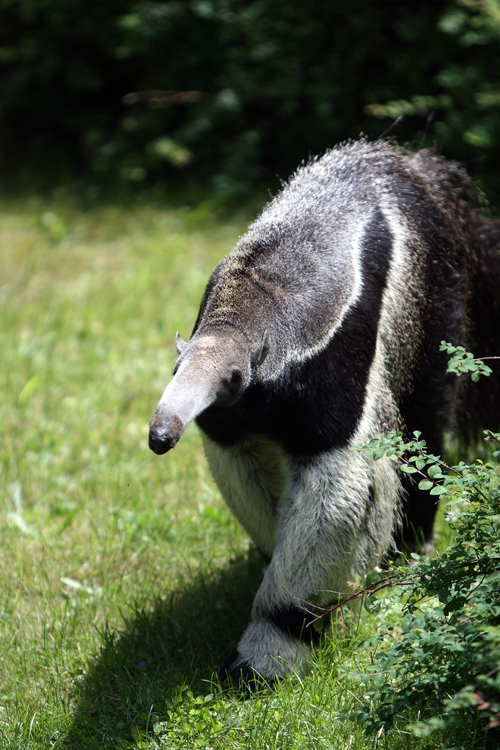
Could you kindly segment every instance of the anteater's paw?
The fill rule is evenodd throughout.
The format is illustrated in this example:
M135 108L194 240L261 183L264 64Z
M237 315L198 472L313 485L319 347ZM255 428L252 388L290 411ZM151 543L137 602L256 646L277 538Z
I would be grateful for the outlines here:
M309 645L300 638L296 638L285 632L272 622L265 620L252 621L240 641L237 648L228 656L221 666L219 672L221 679L229 678L238 686L244 687L251 691L266 687L275 687L278 682L284 678L291 675L299 676L304 672L310 650Z

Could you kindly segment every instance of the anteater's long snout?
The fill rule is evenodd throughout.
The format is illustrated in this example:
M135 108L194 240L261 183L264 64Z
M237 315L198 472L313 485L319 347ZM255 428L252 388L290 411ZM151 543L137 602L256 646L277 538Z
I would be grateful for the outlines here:
M212 404L216 398L216 386L199 362L191 363L184 361L164 392L150 423L149 438L149 447L155 454L162 455L174 447L187 427L198 415Z
M194 343L186 344L178 337L177 345L182 354L182 358L173 378L166 388L150 423L149 446L153 452L160 455L165 453L175 446L189 424L204 411L213 405L226 406L234 402L251 380L251 359L246 340L231 333L231 336L224 338L220 336L204 336ZM268 349L268 338L266 334L255 361L259 366Z

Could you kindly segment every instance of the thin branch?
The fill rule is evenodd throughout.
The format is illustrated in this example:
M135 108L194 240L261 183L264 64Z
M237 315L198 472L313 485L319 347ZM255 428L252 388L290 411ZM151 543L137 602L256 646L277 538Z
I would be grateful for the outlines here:
M440 571L419 573L411 573L403 580L396 580L402 573L395 573L362 589L347 597L343 598L334 605L326 606L316 605L316 611L321 608L322 612L313 611L303 604L299 604L300 608L312 618L306 627L312 625L327 615L331 614L344 605L357 600L365 595L369 597L393 586L410 586L415 584L416 580L421 580L425 578L430 582L451 575ZM473 590L482 584L487 574L494 571L500 570L500 557L478 559L454 564L450 567L454 570L479 566L486 564L487 570L478 570L476 575L481 575L482 579ZM410 602L413 607L426 597L425 593L415 601ZM408 602L406 606L411 606Z

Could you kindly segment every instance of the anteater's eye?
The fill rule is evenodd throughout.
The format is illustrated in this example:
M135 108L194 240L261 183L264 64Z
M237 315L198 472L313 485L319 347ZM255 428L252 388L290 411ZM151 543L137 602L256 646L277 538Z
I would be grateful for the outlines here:
M238 395L242 388L243 378L243 371L238 367L231 367L227 372L226 376L222 378L223 390L221 393L222 403L225 398L230 400Z
M239 369L234 369L231 374L230 383L231 385L236 386L240 385L242 381L242 371Z

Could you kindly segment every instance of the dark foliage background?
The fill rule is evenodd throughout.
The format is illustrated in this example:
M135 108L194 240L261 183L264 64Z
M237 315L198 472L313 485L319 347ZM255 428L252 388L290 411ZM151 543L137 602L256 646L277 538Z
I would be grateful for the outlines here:
M497 203L500 198L500 174L497 166L500 153L500 8L497 0L436 0L432 3L386 0L318 0L314 3L283 0L169 0L165 2L114 0L86 3L81 0L0 0L0 164L4 178L53 183L80 177L89 185L110 186L178 182L179 174L208 186L225 196L243 194L259 182L277 186L276 174L286 178L300 161L362 131L376 138L401 114L406 118L393 130L399 142L436 143L440 152L462 161Z

